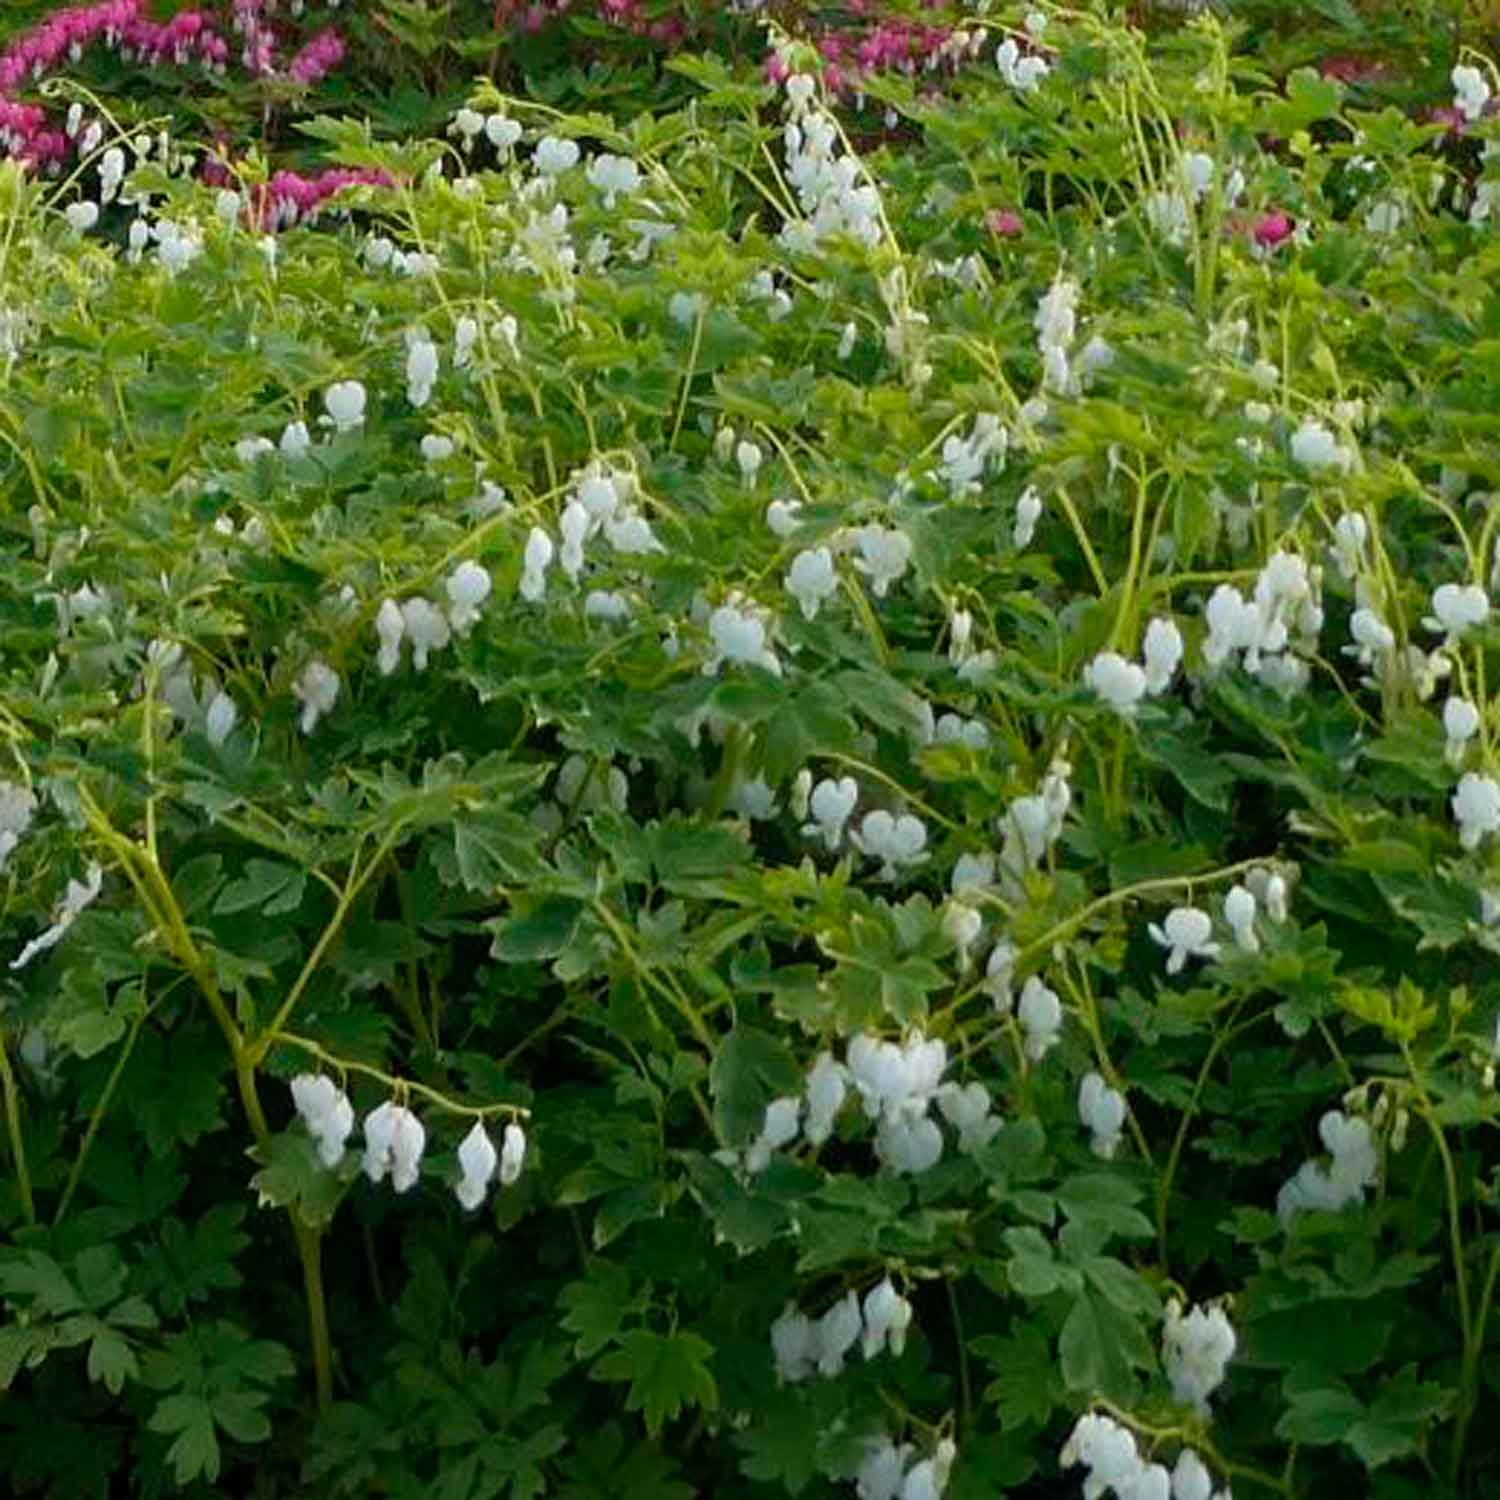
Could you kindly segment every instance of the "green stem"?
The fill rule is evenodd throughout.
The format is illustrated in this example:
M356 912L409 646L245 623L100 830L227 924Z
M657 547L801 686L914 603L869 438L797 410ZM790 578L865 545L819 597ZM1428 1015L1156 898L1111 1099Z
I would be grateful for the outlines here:
M38 1223L21 1122L19 1092L9 1058L6 1035L0 1030L0 1089L3 1089L6 1124L23 1214L28 1227L34 1227Z
M54 1228L62 1222L80 1183L82 1171L124 1070L149 1012L149 1008L137 1016L114 1064L101 1095L90 1114L90 1118L52 1221Z
M358 1073L382 1083L394 1094L414 1094L422 1096L444 1111L477 1119L502 1113L518 1118L529 1118L531 1111L521 1106L508 1103L474 1106L461 1104L435 1088L393 1075L375 1066L339 1057L311 1039L290 1032L279 1032L268 1039L268 1047L283 1045L297 1048L341 1073Z
M1079 544L1101 598L1109 592L1108 580L1094 550L1087 531L1067 491L1059 486L1056 493L1065 515Z
M373 856L357 876L352 870L332 916L274 1017L252 1046L253 1061L258 1063L275 1036L281 1032L344 923L352 906L399 839L404 825L399 824L385 835Z
M958 1352L961 1399L962 1430L966 1432L970 1430L972 1422L972 1394L969 1364L963 1325L954 1283L952 1277L945 1277L945 1284Z
M667 448L668 453L673 452L683 424L697 365L707 308L700 308L695 321L686 370L683 376L681 392Z
M1500 1272L1500 1242L1492 1250L1478 1307L1474 1320L1473 1337L1465 1349L1461 1367L1460 1386L1460 1405L1454 1429L1450 1459L1450 1472L1455 1485L1461 1471L1467 1433L1477 1402L1478 1370L1489 1316L1493 1303L1497 1277Z
M1213 1040L1198 1072L1188 1105L1179 1122L1163 1173L1158 1183L1156 1213L1159 1254L1163 1271L1169 1270L1167 1250L1167 1215L1172 1185L1190 1126L1197 1113L1199 1103L1213 1065L1228 1042L1255 1021L1255 1017L1243 1027L1235 1027L1232 1014L1229 1021Z
M294 1227L302 1268L314 1365L316 1395L320 1414L326 1414L332 1403L332 1350L321 1261L321 1231L294 1219Z

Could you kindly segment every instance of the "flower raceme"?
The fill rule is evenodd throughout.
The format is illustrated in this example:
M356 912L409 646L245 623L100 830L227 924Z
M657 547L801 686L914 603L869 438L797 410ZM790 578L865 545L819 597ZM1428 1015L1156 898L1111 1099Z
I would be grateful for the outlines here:
M403 1194L416 1184L426 1144L426 1131L410 1108L389 1099L372 1110L363 1121L364 1148L362 1168L371 1181L378 1184L388 1176L395 1191ZM521 1125L511 1121L504 1131L501 1150L497 1151L482 1120L476 1120L456 1151L460 1175L453 1188L461 1206L468 1211L479 1207L493 1179L508 1186L519 1178L527 1145ZM295 1109L318 1148L319 1161L328 1169L337 1168L343 1159L345 1144L354 1127L354 1112L347 1095L325 1075L304 1073L295 1076L290 1085Z
M1460 780L1451 800L1451 809L1459 827L1460 844L1467 851L1475 851L1484 837L1500 832L1500 783L1494 777L1467 771Z
M1309 1209L1335 1213L1350 1205L1363 1202L1365 1189L1374 1185L1378 1177L1379 1157L1370 1123L1359 1115L1347 1116L1335 1109L1325 1113L1319 1124L1320 1139L1329 1152L1328 1164L1309 1159L1283 1186L1278 1195L1276 1212L1284 1225L1289 1225L1298 1213Z
M1096 1500L1111 1493L1118 1500L1231 1500L1228 1488L1214 1492L1210 1473L1195 1449L1183 1447L1171 1472L1161 1463L1149 1462L1139 1454L1133 1433L1109 1415L1091 1412L1080 1417L1059 1456L1063 1468L1081 1465L1088 1469L1083 1491L1086 1500Z
M827 1378L838 1375L850 1350L859 1342L865 1360L873 1359L888 1347L894 1358L902 1355L914 1312L909 1301L897 1292L888 1275L865 1295L862 1305L856 1293L851 1289L815 1321L789 1303L771 1328L770 1335L778 1376L785 1383L797 1383L815 1372Z
M1163 1337L1163 1364L1177 1399L1191 1405L1201 1414L1207 1415L1209 1397L1224 1380L1227 1366L1238 1345L1234 1330L1221 1307L1194 1307L1185 1314L1175 1299L1168 1304Z
M319 1158L324 1166L331 1169L337 1167L342 1159L346 1140L354 1127L354 1111L346 1095L326 1076L303 1073L294 1077L290 1085L294 1104L310 1135L317 1143Z
M1210 959L1218 955L1219 945L1212 940L1212 921L1208 913L1194 907L1176 907L1169 912L1163 924L1150 923L1147 928L1153 940L1169 950L1166 964L1167 974L1175 974L1181 971L1189 957Z
M1126 1115L1126 1102L1123 1094L1109 1086L1097 1071L1090 1071L1081 1082L1078 1094L1078 1110L1081 1123L1092 1133L1091 1145L1095 1154L1105 1160L1112 1159L1118 1148Z
M372 1183L380 1183L388 1174L395 1192L404 1193L416 1184L426 1141L425 1129L415 1115L404 1106L388 1100L375 1108L365 1119L363 1130L365 1141L363 1168Z

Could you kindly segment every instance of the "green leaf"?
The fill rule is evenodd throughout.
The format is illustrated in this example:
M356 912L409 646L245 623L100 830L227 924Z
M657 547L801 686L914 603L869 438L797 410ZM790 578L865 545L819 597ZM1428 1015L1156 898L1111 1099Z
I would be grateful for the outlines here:
M1142 1196L1142 1190L1126 1179L1100 1172L1074 1174L1062 1182L1055 1191L1056 1199L1069 1219L1083 1226L1112 1235L1127 1238L1150 1238L1156 1232L1147 1217L1132 1206Z
M766 1107L774 1097L798 1095L802 1083L801 1069L787 1048L767 1033L741 1024L721 1040L710 1069L709 1084L714 1100L715 1123L723 1142L739 1148L759 1133L764 1123Z
M94 1382L102 1382L111 1393L120 1394L126 1380L136 1378L140 1369L136 1356L127 1338L116 1330L102 1326L90 1343L86 1369L90 1380Z
M306 882L305 872L294 866L274 861L252 858L247 863L244 874L227 885L214 905L215 915L226 915L257 908L268 915L285 914L296 910L301 901Z
M9 1325L0 1327L0 1392L7 1391L21 1369L40 1363L52 1345L52 1329L50 1325L27 1327Z
M707 1412L718 1409L718 1390L706 1363L713 1353L713 1347L699 1336L685 1331L663 1336L641 1328L624 1336L619 1347L596 1362L591 1372L594 1378L614 1382L629 1382L626 1409L644 1413L648 1433L655 1438L667 1420L675 1418L684 1408L697 1406Z
M250 1154L261 1166L251 1179L251 1187L257 1192L260 1204L291 1209L301 1223L316 1229L330 1223L356 1169L352 1158L346 1157L343 1174L322 1165L315 1142L305 1133L293 1130L272 1135L267 1147L254 1147Z
M12 1254L0 1260L0 1291L11 1298L29 1298L40 1312L56 1317L83 1309L84 1303L77 1290L61 1266L51 1257L40 1251L26 1251Z
M1093 1291L1085 1289L1075 1302L1064 1323L1059 1342L1059 1357L1064 1380L1069 1389L1080 1393L1101 1394L1121 1402L1129 1402L1135 1389L1132 1368L1150 1369L1154 1361L1150 1342L1141 1324Z
M994 1404L1005 1428L1028 1422L1038 1426L1045 1423L1064 1395L1054 1351L1047 1336L1037 1327L1022 1322L1009 1336L985 1335L970 1341L970 1349L995 1371L995 1377L983 1391L984 1399Z
M581 1358L590 1358L616 1339L626 1320L637 1308L630 1295L631 1281L629 1272L624 1267L599 1259L592 1263L584 1280L573 1281L563 1288L558 1301L567 1310L561 1320L563 1328L577 1335L573 1350Z
M624 1435L617 1424L609 1422L579 1437L559 1464L566 1478L557 1492L559 1500L692 1500L697 1491L680 1477L676 1464L653 1443L643 1441L626 1451Z
M571 943L580 923L583 911L583 904L574 898L558 895L544 897L524 915L487 924L492 936L490 955L507 963L533 962L556 957Z
M1345 1439L1369 1469L1376 1469L1397 1458L1421 1451L1423 1429L1434 1419L1445 1413L1452 1404L1452 1393L1436 1383L1419 1380L1415 1365L1407 1365L1393 1378L1386 1381L1361 1418L1353 1423L1346 1432Z
M750 1426L735 1436L735 1444L743 1451L740 1468L746 1477L763 1484L775 1485L792 1495L799 1495L820 1474L832 1474L830 1444L845 1410L845 1400L833 1382L811 1382L797 1387L782 1387L761 1397Z
M157 1405L147 1425L152 1431L175 1436L167 1455L179 1487L201 1478L213 1484L219 1476L220 1450L215 1432L212 1408L202 1396L176 1393L164 1398Z
M1277 1435L1294 1442L1316 1445L1327 1445L1341 1441L1364 1413L1363 1403L1342 1385L1330 1385L1307 1389L1283 1389L1289 1406L1276 1425Z
M506 882L536 880L547 868L538 853L536 829L517 813L492 809L462 815L455 820L453 831L453 860L451 871L440 868L440 874L450 883L459 882L469 891L490 894Z
M1161 1300L1153 1288L1136 1272L1117 1260L1105 1257L1091 1257L1082 1262L1081 1269L1086 1280L1103 1298L1125 1315L1155 1319L1161 1315Z
M1018 1295L1031 1299L1047 1296L1065 1286L1077 1285L1077 1273L1057 1260L1052 1245L1038 1229L1027 1226L1006 1229L1004 1238L1012 1253L1005 1266L1008 1282Z

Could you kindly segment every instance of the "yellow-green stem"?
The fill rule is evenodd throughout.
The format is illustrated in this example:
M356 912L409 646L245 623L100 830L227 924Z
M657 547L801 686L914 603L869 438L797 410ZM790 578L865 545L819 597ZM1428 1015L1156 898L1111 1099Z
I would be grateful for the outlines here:
M32 1187L21 1124L19 1092L9 1058L5 1034L0 1030L0 1086L3 1090L7 1130L23 1215L28 1226L35 1226L37 1221Z
M104 1088L90 1115L89 1121L52 1220L54 1227L62 1222L75 1194L90 1151L149 1011L142 1012L134 1021L107 1080Z

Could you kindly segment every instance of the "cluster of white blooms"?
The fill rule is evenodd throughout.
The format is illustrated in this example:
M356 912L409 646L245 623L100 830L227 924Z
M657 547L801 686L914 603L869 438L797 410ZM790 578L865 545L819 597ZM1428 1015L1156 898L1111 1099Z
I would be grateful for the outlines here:
M900 581L907 569L912 555L911 537L898 528L889 528L870 522L845 535L856 551L853 565L869 579L871 590L877 598L884 598L892 584Z
M338 433L353 431L361 426L366 418L367 394L364 385L356 379L334 383L324 391L323 402L327 420Z
M846 825L858 801L858 786L853 777L846 776L838 779L824 778L811 787L807 802L812 821L803 825L801 832L806 837L821 837L828 851L835 851L842 839Z
M986 749L991 742L989 729L982 721L975 719L966 719L955 713L949 712L937 717L933 728L932 743L940 745L957 744L978 751Z
M827 1140L851 1088L857 1092L866 1118L877 1126L876 1153L883 1165L893 1172L919 1174L928 1170L942 1158L943 1134L929 1112L933 1102L958 1136L958 1149L966 1155L989 1143L1002 1123L992 1112L989 1092L978 1082L962 1085L941 1082L948 1060L944 1043L913 1033L901 1045L863 1033L848 1042L842 1064L828 1052L821 1053L810 1068L803 1097L779 1097L767 1107L762 1129L742 1154L723 1151L718 1159L753 1173L765 1170L774 1151L792 1143L800 1133L815 1148Z
M400 665L403 642L411 643L413 670L425 671L431 653L446 647L455 633L462 637L478 619L480 609L492 590L492 582L488 571L472 560L461 563L444 584L448 602L444 608L419 595L399 603L389 597L382 602L374 623L379 645L377 664L382 675L391 675Z
M998 472L1004 469L1010 435L996 413L982 412L976 415L972 430L967 437L954 432L945 438L941 450L941 461L934 475L948 486L950 497L956 499L978 493L986 472Z
M362 1126L365 1145L362 1168L373 1184L389 1177L394 1190L403 1194L416 1184L426 1144L426 1130L409 1107L389 1099L368 1113ZM523 1166L526 1144L523 1129L515 1122L508 1124L498 1153L481 1121L477 1120L457 1150L460 1176L454 1190L462 1207L472 1210L480 1205L492 1178L507 1186L517 1180ZM330 1170L338 1167L343 1158L346 1143L354 1127L354 1111L345 1093L323 1074L298 1074L290 1084L295 1109L318 1149L319 1161Z
M838 591L838 578L830 548L826 545L800 551L793 560L785 577L785 588L797 601L805 618L809 620L816 618L822 604Z
M865 1295L862 1305L852 1289L815 1321L789 1303L769 1331L779 1379L786 1383L796 1383L816 1373L828 1379L841 1373L845 1359L856 1342L860 1342L865 1359L872 1359L887 1348L897 1358L903 1352L913 1313L910 1301L899 1295L888 1275Z
M1378 661L1386 660L1395 649L1396 641L1394 633L1381 617L1375 608L1367 604L1355 609L1351 615L1350 624L1351 644L1343 647L1343 654L1355 657L1360 666L1368 669L1376 666Z
M999 831L1003 839L998 871L1003 893L1010 899L1020 899L1024 877L1036 869L1061 834L1072 795L1068 779L1072 768L1065 760L1055 760L1043 780L1039 792L1015 798L999 822Z
M1033 91L1050 72L1050 66L1042 56L1031 53L1023 53L1015 37L1007 37L997 48L996 63L1001 76L1009 86L1023 93Z
M714 675L725 665L757 665L777 676L781 676L781 664L775 652L768 643L768 632L764 613L742 598L732 595L729 600L712 611L707 622L713 651L703 668L704 675Z
M902 870L909 869L926 862L927 829L921 819L910 813L894 814L884 809L876 809L865 815L859 828L850 832L850 840L860 852L883 863L876 877L879 881L894 881Z
M317 1144L319 1159L329 1169L336 1168L342 1159L346 1142L354 1127L354 1111L347 1095L326 1076L303 1073L293 1077L290 1086L294 1105L310 1135Z
M1078 1093L1078 1110L1081 1123L1091 1132L1091 1145L1095 1154L1104 1159L1112 1159L1118 1148L1126 1115L1126 1101L1122 1093L1110 1087L1098 1071L1090 1071L1081 1081Z
M440 357L437 347L425 329L419 327L407 331L407 356L405 368L408 400L413 407L420 408L429 402L440 368Z
M1500 781L1488 775L1467 771L1461 778L1450 804L1455 819L1459 825L1460 845L1467 851L1474 851L1485 836L1500 832Z
M147 232L157 245L157 259L168 274L174 276L193 262L203 250L204 243L201 230L194 224L180 224L170 220L162 219L152 224ZM132 226L132 233L137 225L143 225L144 221L138 218Z
M438 268L439 262L434 254L417 251L402 251L390 237L372 235L363 244L361 252L367 265L376 270L390 270L396 275L411 277L433 274Z
M1210 1473L1195 1450L1183 1447L1171 1472L1160 1463L1148 1462L1139 1454L1133 1433L1110 1416L1090 1412L1080 1418L1060 1454L1062 1467L1085 1466L1089 1471L1083 1484L1085 1500L1098 1500L1112 1493L1119 1500L1231 1500L1228 1488L1214 1492Z
M63 211L64 217L75 233L85 234L97 224L100 214L100 205L89 199L81 199L68 204Z
M1237 947L1246 952L1259 951L1260 941L1255 929L1258 904L1255 894L1247 885L1237 883L1227 892L1223 905L1223 915Z
M27 942L19 954L9 965L12 971L20 970L30 963L37 955L50 949L60 941L83 911L96 899L102 889L103 869L97 862L91 862L82 882L70 878L63 895L52 915L51 923L41 934Z
M1204 614L1209 633L1202 650L1205 664L1213 670L1240 655L1244 669L1257 675L1263 683L1285 693L1301 689L1308 677L1307 663L1291 649L1313 654L1324 619L1320 596L1320 573L1295 554L1277 550L1264 565L1248 601L1233 585L1221 584L1209 598Z
M1015 523L1012 536L1013 544L1020 550L1030 545L1043 509L1043 502L1034 487L1028 486L1018 498Z
M776 285L775 274L771 269L763 269L750 278L745 284L743 294L747 300L762 304L770 321L777 324L792 313L794 305L791 294ZM689 324L696 319L697 311L695 306L687 320Z
M1454 107L1469 121L1477 120L1484 111L1491 97L1491 91L1488 81L1480 70L1472 65L1460 64L1451 69L1450 79L1454 92Z
M481 1120L476 1120L456 1152L461 1174L454 1193L465 1210L474 1210L480 1205L492 1179L497 1179L502 1186L511 1185L518 1179L524 1162L526 1143L522 1127L513 1121L506 1125L498 1154Z
M27 831L35 814L36 798L30 787L0 779L0 871L4 870L7 861Z
M855 1476L856 1500L940 1500L958 1452L951 1439L940 1439L931 1457L910 1463L914 1450L910 1444L895 1445L887 1435L871 1440Z
M206 675L201 679L196 678L180 644L157 639L148 646L148 661L159 673L159 693L178 721L198 729L216 749L223 746L238 720L238 709L230 695Z
M1194 1307L1184 1315L1180 1302L1174 1299L1168 1303L1163 1334L1162 1361L1176 1400L1192 1405L1202 1416L1208 1413L1208 1397L1223 1383L1227 1366L1235 1351L1237 1342L1233 1328L1221 1307Z
M1451 649L1471 630L1484 625L1490 612L1490 602L1484 588L1476 584L1463 585L1448 583L1436 587L1432 597L1432 615L1424 618L1423 624L1430 630L1445 632L1444 649Z
M1305 418L1292 435L1290 442L1290 455L1296 463L1314 473L1336 472L1347 473L1354 467L1357 456L1353 448L1340 443L1327 426L1312 418Z
M309 662L293 685L293 693L302 705L300 726L303 733L310 735L320 719L332 709L339 694L341 683L338 674L320 658L315 657Z
M1112 650L1098 653L1084 670L1085 683L1105 704L1123 717L1131 717L1145 696L1158 696L1167 690L1183 656L1184 646L1180 631L1172 620L1160 616L1149 623L1143 642L1143 665L1137 665Z
M1319 1135L1331 1158L1327 1164L1309 1158L1278 1192L1277 1211L1283 1225L1288 1224L1302 1210L1338 1211L1351 1204L1363 1202L1365 1189L1374 1185L1378 1174L1379 1159L1371 1126L1362 1116L1347 1116L1338 1110L1329 1110L1320 1120Z
M531 164L542 177L554 178L576 166L580 158L580 148L574 139L548 135L540 138L536 144Z
M830 236L847 235L872 248L881 239L881 194L852 153L836 153L839 133L834 117L814 102L816 87L811 76L796 73L786 80L787 122L783 131L787 180L796 192L803 219L787 221L779 236L787 248L809 252Z
M1334 527L1333 552L1338 569L1346 581L1353 581L1364 572L1366 565L1365 551L1368 539L1368 524L1364 515L1356 510L1342 515Z
M635 480L628 472L607 470L595 462L574 476L572 489L559 519L560 549L542 527L531 528L524 552L519 594L530 603L541 603L545 597L547 570L555 559L570 581L577 581L587 565L586 546L601 534L617 556L633 557L665 551L642 511L628 502L635 491ZM586 613L590 618L617 619L629 614L629 604L622 596L595 591L589 595ZM717 670L717 663L706 671Z
M909 1037L903 1047L863 1033L850 1041L846 1050L846 1067L868 1118L877 1122L877 1155L893 1171L917 1174L930 1169L942 1156L942 1135L927 1111L946 1067L946 1048L940 1040L927 1040L918 1033Z
M1059 273L1047 292L1042 295L1034 320L1043 366L1042 390L1075 395L1079 389L1078 378L1069 366L1068 350L1076 335L1076 308L1080 290L1078 282Z
M1153 940L1168 950L1166 969L1170 976L1181 971L1189 957L1212 959L1219 954L1219 944L1212 940L1212 920L1207 912L1193 906L1179 906L1171 909L1162 924L1148 923L1148 931Z
M603 207L607 210L613 210L619 197L632 195L640 184L640 172L635 160L608 153L600 153L591 160L586 170L587 181L602 195Z
M448 128L448 133L459 137L462 149L467 153L481 134L500 152L503 160L522 137L523 131L521 124L502 113L493 113L487 116L474 109L465 107L457 110Z
M1478 708L1471 700L1451 695L1444 704L1443 723L1446 740L1445 749L1445 759L1450 766L1457 768L1464 759L1469 743L1479 731L1481 718Z

